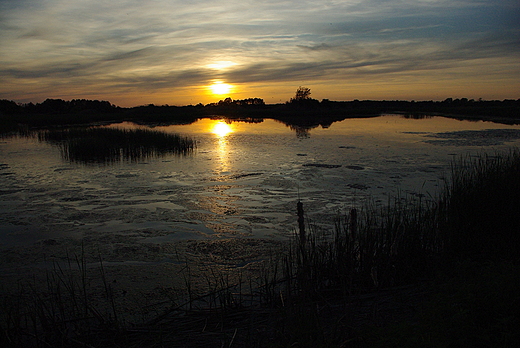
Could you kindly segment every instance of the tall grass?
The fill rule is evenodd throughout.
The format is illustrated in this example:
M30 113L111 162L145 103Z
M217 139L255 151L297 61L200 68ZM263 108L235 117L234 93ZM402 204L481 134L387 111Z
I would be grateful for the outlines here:
M96 338L97 333L117 330L121 324L118 319L111 286L105 278L102 263L100 262L101 277L106 291L104 300L95 304L91 297L91 289L90 282L87 276L87 267L84 255L67 258L68 265L62 266L56 262L52 271L46 272L44 283L25 281L19 283L17 292L3 296L0 305L0 343L5 347L91 347L88 342Z
M364 291L408 283L422 276L430 267L435 255L442 249L442 242L439 238L438 227L432 203L421 199L407 199L395 198L385 206L370 205L360 209L352 208L348 214L338 216L332 236L326 236L315 233L311 224L304 231L301 226L295 239L293 251L291 258L288 276L296 279L301 293L311 297L322 291L332 292L346 296Z
M515 148L506 153L497 153L493 155L483 154L475 158L463 157L453 164L451 170L451 180L447 182L444 192L439 203L439 220L443 233L442 237L447 244L447 248L452 255L460 258L487 259L509 259L520 260L520 220L518 216L520 209L520 150Z
M506 153L482 154L474 158L462 157L452 163L451 174L441 194L435 199L425 199L413 197L396 197L384 205L369 204L362 208L352 208L349 213L338 217L332 237L324 237L314 232L312 226L304 223L303 207L298 206L299 230L294 240L293 252L288 258L287 277L297 279L298 291L309 296L325 289L347 294L409 283L425 277L447 262L469 258L478 261L507 259L519 261L520 257L520 220L517 215L520 210L520 151L516 149Z
M459 292L464 304L425 302L424 307L432 305L435 309L429 317L411 319L421 320L419 333L416 325L402 326L406 331L380 338L381 346L418 346L442 346L455 338L461 342L511 342L519 337L516 326L520 320L518 313L518 281L506 297L502 294L500 271L516 264L514 269L517 275L520 255L520 153L517 148L508 152L491 155L483 153L476 157L462 157L452 163L452 169L443 191L437 198L428 200L412 197L397 197L384 206L372 204L353 209L338 218L331 237L317 232L312 225L304 222L305 215L301 203L297 207L299 227L293 241L291 251L287 254L284 268L286 301L282 310L279 336L280 346L317 347L340 346L342 342L358 343L359 333L347 331L338 333L323 323L331 321L319 314L316 304L321 302L349 304L359 294L383 289L408 284L416 284L427 280L429 284L437 279L442 283L453 284L454 288L447 291L440 285L431 285L430 289L449 301L453 299L453 293ZM479 284L487 282L487 292L480 296L474 297L479 290L473 284L476 278ZM485 280L481 280L481 269L489 269L491 263L497 270ZM476 268L473 279L461 265L468 262ZM369 334L367 342L373 343L378 340ZM444 314L449 317L449 325L444 324ZM509 307L499 300L511 301ZM348 308L343 314L349 318ZM384 330L375 331L380 336ZM338 326L342 318L336 318Z
M93 162L102 163L110 163L124 161L137 161L169 154L184 155L190 154L196 146L195 140L176 134L171 134L159 131L146 129L126 129L95 127L87 128L56 129L39 132L39 139L59 146L62 156L67 160L72 162L89 163Z

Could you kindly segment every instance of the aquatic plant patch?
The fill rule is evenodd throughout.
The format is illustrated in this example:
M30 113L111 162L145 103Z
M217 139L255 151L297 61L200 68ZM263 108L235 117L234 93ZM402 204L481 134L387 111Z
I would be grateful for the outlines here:
M179 155L188 155L194 150L196 143L192 138L170 133L147 129L126 129L95 127L79 128L48 130L40 132L38 136L39 140L48 142L59 147L63 158L71 162L88 163L111 163L125 161L135 161L172 154Z

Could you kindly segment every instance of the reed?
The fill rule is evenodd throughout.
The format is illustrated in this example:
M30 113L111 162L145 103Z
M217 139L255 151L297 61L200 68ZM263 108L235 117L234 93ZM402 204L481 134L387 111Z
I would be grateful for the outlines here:
M474 282L503 283L502 274L518 273L518 262L520 258L520 221L517 216L520 209L520 153L517 148L508 152L491 155L483 153L475 157L462 157L452 163L451 173L440 196L426 200L412 196L392 198L385 206L371 203L361 208L353 208L346 214L338 216L332 236L317 232L311 223L306 223L301 201L297 204L298 230L293 238L292 251L285 257L285 278L293 298L285 302L290 304L283 309L284 326L279 339L287 346L298 343L300 347L323 346L333 346L340 343L327 341L330 331L313 309L313 303L322 299L348 301L356 295L426 281L436 281L456 287L447 291L441 286L431 289L448 301L457 290L471 312L471 318L464 316L464 322L457 321L461 314L454 312L452 303L425 302L424 306L433 306L432 314L421 323L424 332L435 326L445 332L430 332L433 338L430 346L449 342L448 334L455 333L462 342L474 342L471 336L478 333L483 342L508 342L519 337L512 325L519 320L508 307L498 303L501 289L487 286L487 293L478 301L496 301L489 303L474 303L474 296L467 291L477 291ZM404 332L399 335L387 333L392 346L402 346L404 333L414 339L424 339L413 332ZM442 313L452 315L450 328L442 324ZM482 270L489 270L491 264L494 271L486 274L486 281L481 279ZM518 300L517 292L512 291L508 294L513 303ZM486 326L485 318L494 318L497 322ZM500 312L489 311L492 306L504 309ZM471 271L459 265L472 264ZM474 317L481 321L473 324ZM376 332L382 336L383 329ZM502 338L495 335L499 331ZM500 327L501 322L508 324Z
M301 227L303 223L301 216L299 233L294 239L293 260L287 260L287 277L296 279L299 293L311 299L322 291L332 291L345 296L364 291L405 284L415 280L429 269L436 253L442 249L442 243L438 237L438 226L432 202L410 197L405 199L398 197L389 201L386 206L370 204L362 208L352 208L349 213L338 216L332 236L316 233L311 224L305 230Z
M191 138L176 134L172 134L150 129L126 129L98 127L57 129L42 131L38 134L39 141L46 141L59 147L63 157L68 161L84 163L111 163L125 161L135 162L140 160L172 154L177 155L187 155L193 152L197 143Z
M439 201L439 224L443 233L442 238L450 255L458 259L471 258L476 260L497 259L520 260L520 221L517 217L520 210L520 149L511 149L508 153L482 154L473 158L468 156L459 158L451 167L451 179L446 183L444 191Z
M367 204L364 208L352 208L349 213L338 216L332 237L323 237L314 232L310 224L305 229L303 208L300 201L297 206L299 230L294 239L295 259L286 262L291 265L289 275L299 280L300 292L310 295L324 288L334 288L343 293L350 294L371 288L376 289L412 282L431 273L441 264L453 259L472 258L476 260L494 260L499 259L518 260L520 248L520 220L516 217L520 208L520 151L515 149L505 153L497 153L493 155L482 154L474 158L465 157L453 162L450 177L446 182L443 192L435 199L425 199L412 196L392 198L386 205Z
M118 319L113 292L106 291L106 303L94 303L91 297L92 291L87 275L87 268L84 254L79 256L68 257L65 266L54 262L52 271L46 271L43 287L37 280L20 282L17 292L2 296L0 324L0 342L3 347L89 347L99 332L117 331L121 324ZM105 289L110 289L110 285L104 274L102 262L100 261L101 278Z

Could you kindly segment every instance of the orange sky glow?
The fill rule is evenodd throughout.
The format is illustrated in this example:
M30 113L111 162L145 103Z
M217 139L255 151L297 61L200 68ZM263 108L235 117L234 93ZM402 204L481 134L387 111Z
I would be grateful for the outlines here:
M47 98L74 99L78 98L107 100L117 105L126 107L149 104L164 105L184 105L216 102L227 97L234 99L261 98L268 104L282 103L292 98L298 86L310 87L314 99L347 100L442 100L446 98L520 99L520 2L512 0L453 1L439 0L357 0L310 2L301 1L203 0L192 2L169 0L142 2L119 0L108 2L101 0L0 1L0 98L21 102L41 102Z

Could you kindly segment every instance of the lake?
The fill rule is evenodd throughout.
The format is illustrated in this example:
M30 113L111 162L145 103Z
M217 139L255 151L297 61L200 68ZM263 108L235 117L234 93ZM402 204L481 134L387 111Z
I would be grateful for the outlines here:
M107 236L127 236L137 243L159 244L173 241L236 238L286 239L294 233L296 226L296 202L303 201L308 221L325 230L330 229L337 214L362 205L368 200L383 204L393 197L432 199L443 185L453 159L485 152L492 154L520 144L520 126L480 121L472 122L440 117L411 118L398 115L384 115L378 117L346 119L326 127L307 129L292 127L271 119L256 123L206 118L187 125L154 126L154 130L188 136L196 140L197 148L187 155L174 154L134 161L124 161L108 164L70 162L63 157L58 147L33 137L14 137L0 139L0 242L2 247L26 246L43 241L76 240L111 240ZM129 129L146 127L128 123L107 126Z

